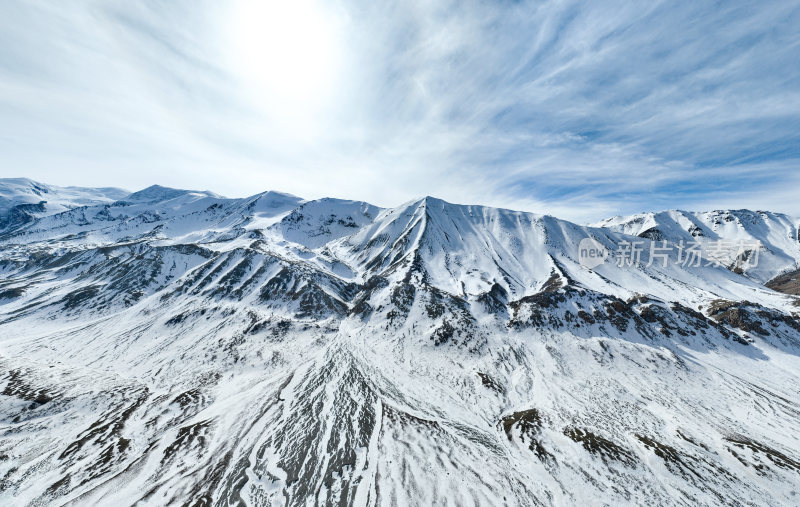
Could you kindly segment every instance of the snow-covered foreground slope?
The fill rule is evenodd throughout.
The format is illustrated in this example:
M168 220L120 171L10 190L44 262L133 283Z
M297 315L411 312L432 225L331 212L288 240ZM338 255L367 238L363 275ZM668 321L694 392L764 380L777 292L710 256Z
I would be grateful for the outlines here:
M800 498L800 299L765 287L754 271L741 274L709 262L686 266L671 257L651 263L646 247L640 263L607 262L591 270L580 266L578 244L589 236L611 251L641 234L619 220L602 228L584 227L547 216L423 199L385 210L360 202L329 199L310 201L272 191L243 199L226 199L215 194L152 187L116 200L74 208L11 227L0 238L0 505L623 505L796 505ZM794 255L772 225L749 232L781 259ZM718 236L742 233L710 228Z

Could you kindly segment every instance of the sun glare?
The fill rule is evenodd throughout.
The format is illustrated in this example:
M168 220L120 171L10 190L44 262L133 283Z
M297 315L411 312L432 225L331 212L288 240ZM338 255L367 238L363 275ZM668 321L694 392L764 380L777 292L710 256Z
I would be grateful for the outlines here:
M232 60L235 73L255 102L269 114L287 119L296 119L305 115L313 115L321 112L333 102L341 74L343 55L343 22L340 14L318 0L237 0L234 5L230 24Z

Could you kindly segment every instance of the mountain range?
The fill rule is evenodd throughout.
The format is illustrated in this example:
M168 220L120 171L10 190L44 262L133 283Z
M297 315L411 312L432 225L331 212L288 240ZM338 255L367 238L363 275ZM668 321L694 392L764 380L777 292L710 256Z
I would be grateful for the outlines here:
M137 192L52 186L21 178L0 180L0 505L798 505L800 492L800 219L777 212L742 210L644 212L584 226L547 215L450 203L428 196L387 210L364 202L328 198L308 201L279 191L232 199L212 193L153 186ZM585 239L608 254L605 262L587 267L580 245Z

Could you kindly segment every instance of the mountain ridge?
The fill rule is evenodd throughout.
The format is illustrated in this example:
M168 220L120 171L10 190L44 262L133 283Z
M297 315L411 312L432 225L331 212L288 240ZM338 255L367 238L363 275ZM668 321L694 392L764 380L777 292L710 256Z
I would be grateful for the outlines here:
M660 259L651 248L691 238L687 229L662 227L664 238L639 237L646 220L618 219L604 227L583 226L549 216L479 206L457 205L427 196L387 210L364 202L326 198L313 201L271 191L239 199L155 187L160 201L123 199L46 213L0 234L0 502L14 504L207 504L364 505L417 504L494 505L501 492L507 505L603 504L792 504L800 472L798 372L800 368L800 297L768 288L762 279L785 266L794 251L781 218L745 237L719 214L718 236L764 240L763 270L737 269L704 256L698 266L682 264L675 250ZM590 269L581 264L580 242L590 238L609 251L609 260ZM622 247L641 240L641 259L626 263Z

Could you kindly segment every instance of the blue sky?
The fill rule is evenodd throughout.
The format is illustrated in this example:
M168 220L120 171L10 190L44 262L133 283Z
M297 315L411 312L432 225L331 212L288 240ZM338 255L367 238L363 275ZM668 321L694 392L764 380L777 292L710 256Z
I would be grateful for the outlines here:
M34 1L6 0L0 7L0 176L24 176L53 184L139 188L155 183L241 196L273 188L310 198L336 196L392 206L424 194L456 202L494 205L589 221L617 214L663 209L758 208L800 214L800 4L795 1L662 2L297 0L290 2L251 0Z

